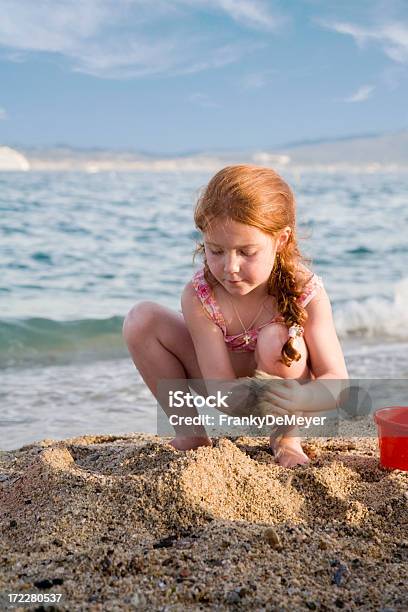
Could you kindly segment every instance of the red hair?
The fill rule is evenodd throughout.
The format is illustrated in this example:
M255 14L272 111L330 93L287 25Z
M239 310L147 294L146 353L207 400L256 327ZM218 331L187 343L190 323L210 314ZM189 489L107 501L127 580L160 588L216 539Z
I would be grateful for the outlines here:
M294 324L302 325L307 319L306 310L297 302L297 298L302 294L306 279L299 276L301 262L311 262L302 256L297 245L296 230L296 208L294 195L287 183L271 168L248 165L235 165L226 167L218 172L210 181L201 194L197 202L194 213L194 220L197 228L205 233L213 221L222 218L228 218L241 223L255 227L274 237L288 225L291 229L291 233L285 246L276 256L274 265L268 281L268 293L275 295L279 311L288 327ZM281 361L289 367L293 361L298 361L302 355L294 348L294 338L289 338L282 348ZM193 262L197 253L203 256L205 278L212 288L218 282L211 273L206 258L203 242L199 242L193 256Z

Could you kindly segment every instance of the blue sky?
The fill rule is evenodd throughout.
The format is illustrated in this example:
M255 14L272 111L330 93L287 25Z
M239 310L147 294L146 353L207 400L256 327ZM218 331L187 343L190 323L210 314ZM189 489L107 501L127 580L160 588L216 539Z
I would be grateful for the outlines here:
M289 142L389 131L408 128L408 0L35 0L0 0L0 144L19 146L49 146L61 142L77 147L102 147L168 154L206 149L265 149Z

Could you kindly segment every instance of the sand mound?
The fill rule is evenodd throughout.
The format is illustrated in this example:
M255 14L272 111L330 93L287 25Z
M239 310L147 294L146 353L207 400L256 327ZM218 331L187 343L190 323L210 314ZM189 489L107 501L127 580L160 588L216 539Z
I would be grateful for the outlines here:
M180 610L194 603L222 609L233 604L267 606L272 601L284 609L364 606L368 601L402 610L408 607L405 579L408 567L408 473L379 469L376 440L311 440L305 445L312 463L290 470L276 465L263 438L219 439L213 447L180 453L155 436L133 435L127 436L87 436L58 442L46 441L0 454L1 561L0 590L36 590L36 585L65 595L68 610L83 605L83 609L99 609L97 601L145 607L171 605Z

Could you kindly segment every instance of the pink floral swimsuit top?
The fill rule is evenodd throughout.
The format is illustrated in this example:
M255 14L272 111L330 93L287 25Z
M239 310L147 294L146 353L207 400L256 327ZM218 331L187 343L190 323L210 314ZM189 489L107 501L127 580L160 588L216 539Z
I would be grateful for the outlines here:
M227 330L224 317L216 301L211 287L204 278L204 269L200 269L194 275L192 281L195 290L207 315L213 321L220 327L223 332L227 348L232 351L241 352L246 352L255 351L258 333L261 328L272 323L285 323L284 319L281 315L277 315L267 323L250 330L234 335L227 335ZM319 288L324 286L321 278L314 273L305 286L302 294L297 298L297 302L304 307L311 301L316 294Z

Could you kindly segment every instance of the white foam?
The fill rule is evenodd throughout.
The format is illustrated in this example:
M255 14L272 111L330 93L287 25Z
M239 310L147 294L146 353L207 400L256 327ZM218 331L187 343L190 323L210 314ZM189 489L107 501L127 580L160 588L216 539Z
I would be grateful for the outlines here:
M340 308L336 309L334 315L337 332L342 337L358 336L366 338L387 337L399 340L408 340L408 278L403 278L395 287L393 301L378 297L368 298L361 301L353 300L347 303Z

